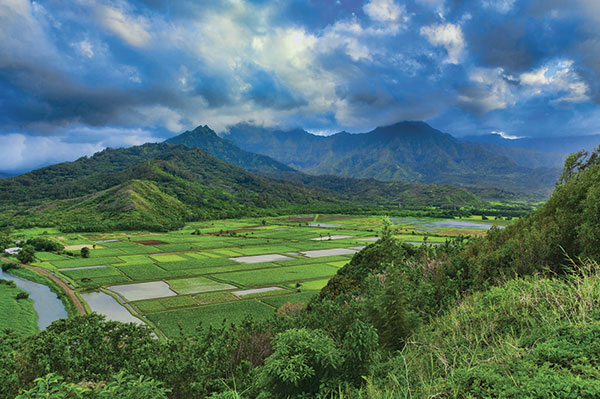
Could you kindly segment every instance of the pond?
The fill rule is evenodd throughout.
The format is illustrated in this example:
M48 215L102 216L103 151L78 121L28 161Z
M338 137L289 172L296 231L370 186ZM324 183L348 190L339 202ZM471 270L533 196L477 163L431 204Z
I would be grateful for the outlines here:
M34 301L33 306L38 315L38 325L41 330L45 329L54 321L63 318L67 318L68 315L62 302L47 286L33 282L17 276L4 272L0 268L0 279L13 280L19 288L29 293L29 297Z
M144 324L142 321L134 316L114 299L114 298L109 295L102 292L93 292L89 293L82 293L81 296L87 303L91 309L93 311L103 315L109 320L124 322L132 322L138 324Z

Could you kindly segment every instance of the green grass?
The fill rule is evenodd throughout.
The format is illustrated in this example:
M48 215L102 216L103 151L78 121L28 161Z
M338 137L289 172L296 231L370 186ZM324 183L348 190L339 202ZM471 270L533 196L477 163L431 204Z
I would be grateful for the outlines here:
M350 260L344 260L346 261L329 262L327 264L332 266L340 268L346 265Z
M27 336L36 334L39 330L37 323L38 316L33 307L33 299L25 299L17 300L16 295L23 291L16 287L12 287L5 284L0 284L0 336L3 330L9 329L20 335Z
M168 281L172 289L182 295L188 294L227 290L237 288L229 284L220 283L204 277L193 277L195 278L176 279Z
M116 256L123 255L124 251L118 248L106 248L104 249L92 249L90 252L90 257L94 258L101 257L112 256Z
M157 280L165 278L172 276L170 273L154 264L140 264L138 265L134 265L120 266L119 269L126 275L134 281Z
M202 304L206 305L207 304L213 304L226 302L230 302L238 300L236 296L230 292L226 291L219 291L215 292L194 294L194 298Z
M300 282L302 290L315 290L319 291L324 287L326 286L329 280L330 279L320 279L318 280L305 281L301 283Z
M169 309L183 307L196 306L199 304L190 296L175 296L171 297L152 299L134 302L132 303L142 312L147 312L160 311Z
M287 252L294 252L298 249L293 247L288 246L276 245L272 246L264 246L248 247L236 248L236 252L246 256L268 254L281 254Z
M153 263L152 259L145 255L127 255L125 256L121 256L118 258L128 265L133 265L142 264Z
M84 288L95 288L103 286L107 286L121 283L130 282L128 278L122 275L118 276L107 276L92 278L86 281L80 280L77 281L77 284Z
M251 315L255 320L259 320L269 318L273 313L273 309L261 303L254 300L246 300L219 304L209 305L183 309L171 310L147 314L148 319L157 324L162 331L169 337L175 337L180 336L180 326L184 335L192 335L200 323L205 327L209 325L219 326L223 322L236 324L241 322L247 315Z
M121 248L125 254L131 255L142 254L157 253L162 252L162 251L155 247L151 246L143 246L139 245L141 246L135 246L131 247Z
M42 261L63 260L68 259L68 257L61 255L53 253L47 252L36 252L36 258Z
M330 276L334 275L339 269L332 266L320 264L310 264L297 266L283 267L261 270L255 270L227 273L217 275L220 280L228 281L248 287L255 286L262 286L284 282Z
M61 261L61 260L51 262L55 267L59 268L63 268L82 267L89 266L104 265L116 263L121 263L120 259L113 257L105 257L100 259L98 258L83 258L68 260Z
M307 303L315 296L319 293L315 291L310 291L308 292L303 292L285 295L273 296L262 298L261 301L276 308L280 307L286 303Z
M226 266L237 265L239 262L232 261L226 258L206 258L204 259L190 260L178 262L165 262L160 265L167 270L197 269L199 274L206 273L204 269L211 267L221 267Z
M158 245L155 247L159 248L159 252L183 251L195 250L196 248L193 244L189 243L177 243L175 244L170 244Z
M176 255L171 254L167 254L163 255L154 255L149 257L159 262L171 262L184 261L187 259L186 258Z
M113 267L103 267L101 268L84 269L70 270L64 270L60 272L73 280L79 280L83 278L92 278L114 276L123 276L118 270Z

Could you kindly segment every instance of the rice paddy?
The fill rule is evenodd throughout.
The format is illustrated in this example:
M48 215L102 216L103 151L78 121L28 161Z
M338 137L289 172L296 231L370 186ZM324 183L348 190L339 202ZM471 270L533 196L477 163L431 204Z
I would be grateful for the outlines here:
M54 238L66 245L91 247L89 258L38 252L38 264L68 278L93 309L121 320L141 322L135 315L147 320L168 337L193 333L199 324L238 323L249 314L257 319L271 317L279 307L287 303L307 302L322 289L336 272L351 260L354 254L377 240L382 227L382 219L378 216L358 216L312 215L308 218L293 216L277 217L253 219L219 220L190 223L180 230L157 234L145 232L118 232L102 234L82 234L63 236L57 232L51 233ZM485 224L502 224L497 222L469 219L466 224L440 219L395 218L395 235L402 241L437 245L456 235L485 235ZM125 306L106 293L111 291Z

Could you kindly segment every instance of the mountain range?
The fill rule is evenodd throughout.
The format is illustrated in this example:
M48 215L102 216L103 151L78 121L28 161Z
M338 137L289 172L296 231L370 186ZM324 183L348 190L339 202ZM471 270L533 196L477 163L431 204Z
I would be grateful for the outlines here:
M441 207L480 206L485 204L477 196L461 188L447 185L431 185L329 176L311 176L297 171L268 157L250 153L219 137L205 126L183 134L167 143L152 144L116 149L107 149L88 157L35 170L19 176L0 180L0 224L18 226L58 226L64 231L91 231L140 229L161 230L176 228L191 220L311 211L338 211L342 209L372 208L377 205L432 206Z
M377 128L368 133L356 134L342 132L328 136L318 136L299 129L287 131L268 129L247 125L234 125L225 137L244 150L268 156L302 172L314 175L326 174L358 178L373 178L384 181L420 182L430 184L450 184L468 187L495 188L540 198L548 197L560 172L558 159L553 167L548 155L530 150L466 142L435 129L423 122L402 122L393 125Z

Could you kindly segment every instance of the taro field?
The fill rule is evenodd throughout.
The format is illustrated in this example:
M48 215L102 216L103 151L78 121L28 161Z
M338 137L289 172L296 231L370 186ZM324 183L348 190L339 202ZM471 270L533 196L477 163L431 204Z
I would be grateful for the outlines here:
M60 241L74 256L42 252L37 253L37 266L46 268L68 281L87 303L89 310L104 314L111 319L149 324L159 335L167 337L193 333L200 323L204 326L241 322L249 313L256 319L269 318L281 306L287 303L306 303L324 287L329 279L359 251L376 240L382 227L382 218L377 216L302 215L254 219L219 220L191 223L180 230L167 233L125 232L78 234L63 234L57 231L21 231L22 237L45 236ZM414 244L440 245L453 236L482 235L494 224L501 226L507 222L483 220L475 217L468 219L392 218L396 236L403 241ZM79 254L83 246L90 247L90 258L81 258Z

